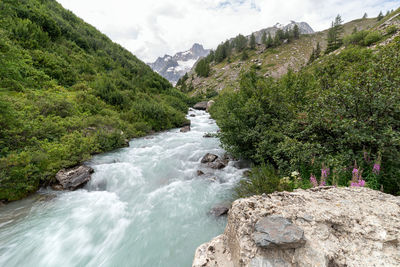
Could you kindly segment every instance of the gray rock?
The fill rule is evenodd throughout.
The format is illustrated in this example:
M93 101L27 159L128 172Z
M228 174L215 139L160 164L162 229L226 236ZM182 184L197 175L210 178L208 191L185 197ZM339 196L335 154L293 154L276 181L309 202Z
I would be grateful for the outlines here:
M68 169L63 169L59 171L56 175L56 178L64 190L75 190L83 186L91 179L91 174L95 171L90 167L86 166L82 165L83 166L80 166Z
M202 136L205 138L210 138L214 137L212 133L207 133Z
M218 159L212 162L207 163L207 166L214 169L222 169L226 167L226 165L222 160Z
M303 246L305 242L304 231L299 227L295 225L289 220L286 218L278 216L270 216L259 219L255 226L255 231L253 235L253 239L257 246L264 248L277 248L284 249L297 248Z
M201 163L207 163L214 162L218 157L217 155L209 153L208 153L201 159Z
M192 117L196 117L196 115L195 114L191 114L188 116Z
M228 212L231 206L231 204L225 203L223 204L219 204L215 206L210 210L210 214L216 216L216 217L220 217L228 214Z
M202 101L204 102L200 102L194 105L193 108L195 109L202 110L206 110L207 108L208 101Z
M209 100L206 107L206 111L209 112L209 110L211 107L215 102L214 100L210 100L210 102Z
M190 131L190 126L185 126L181 128L180 131L181 132L186 132Z
M197 175L199 176L204 175L204 172L200 170L197 170Z
M242 160L239 160L234 163L234 167L238 169L250 168L251 164L251 161L247 160L246 160L240 159Z

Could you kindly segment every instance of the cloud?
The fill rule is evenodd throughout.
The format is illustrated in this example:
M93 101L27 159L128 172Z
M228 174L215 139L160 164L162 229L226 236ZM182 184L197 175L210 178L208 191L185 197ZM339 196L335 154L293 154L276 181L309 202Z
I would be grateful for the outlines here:
M314 30L323 30L329 27L331 21L339 13L346 22L361 17L366 12L371 17L375 17L379 12L397 8L399 4L397 0L384 1L380 0L265 0L128 0L116 0L112 1L104 0L57 0L65 7L106 34L114 41L122 45L145 62L154 61L157 57L186 50L195 42L203 44L206 48L215 48L219 43L240 33L247 34L273 25L278 22L286 23L291 20L308 22Z

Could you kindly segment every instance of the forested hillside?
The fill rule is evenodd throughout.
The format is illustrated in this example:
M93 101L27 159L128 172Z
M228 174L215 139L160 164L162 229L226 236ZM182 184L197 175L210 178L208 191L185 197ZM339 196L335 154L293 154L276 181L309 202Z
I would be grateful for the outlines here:
M220 138L225 148L236 156L251 160L255 165L248 179L244 180L238 188L238 196L245 196L299 188L308 188L323 185L346 186L365 186L396 195L400 194L400 38L400 9L384 17L375 20L375 25L368 30L358 30L345 34L338 18L329 31L326 49L314 52L307 65L297 72L290 71L278 79L259 75L257 65L241 75L238 90L224 92L218 96L211 112L221 129Z
M169 82L154 72L129 52L108 38L53 0L2 0L0 4L0 200L16 200L51 182L56 172L62 168L72 166L88 159L92 154L110 150L125 145L127 139L144 135L149 132L180 126L186 122L187 97L171 87Z

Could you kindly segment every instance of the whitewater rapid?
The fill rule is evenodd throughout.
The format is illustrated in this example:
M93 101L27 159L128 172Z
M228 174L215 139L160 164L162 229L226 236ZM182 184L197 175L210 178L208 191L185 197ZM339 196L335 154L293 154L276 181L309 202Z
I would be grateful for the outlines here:
M183 133L176 129L141 138L131 140L129 147L96 156L88 164L96 170L91 181L82 189L72 192L60 192L44 189L29 198L0 207L0 266L96 266L178 267L191 266L195 250L201 244L222 233L226 223L226 218L217 219L207 213L215 205L231 199L233 186L242 178L243 171L233 167L233 161L223 170L212 170L199 162L206 153L213 153L222 156L224 152L217 138L203 138L204 133L217 131L218 127L205 111L192 111L195 117L187 116L191 121L191 132ZM202 170L206 175L197 176L197 170Z

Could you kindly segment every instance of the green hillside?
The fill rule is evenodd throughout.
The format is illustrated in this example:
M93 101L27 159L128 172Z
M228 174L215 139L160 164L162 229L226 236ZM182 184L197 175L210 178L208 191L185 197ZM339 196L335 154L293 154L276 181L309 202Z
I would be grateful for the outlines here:
M243 72L237 80L238 90L225 90L220 93L211 109L211 113L221 129L219 136L224 147L236 157L250 159L255 165L248 179L243 180L237 189L239 197L298 188L308 188L320 185L345 186L365 186L400 196L400 16L400 8L379 22L375 20L374 25L368 30L361 30L342 33L344 45L327 54L322 54L316 59L295 72L290 70L276 79L262 74L259 66L252 66L248 72ZM299 39L308 40L309 35Z
M54 0L1 0L0 6L0 200L14 200L19 199L51 182L56 172L62 168L72 166L88 159L91 155L123 146L129 138L141 136L152 131L158 131L182 125L186 122L187 97L173 88L169 82L154 72L129 52L64 8Z
M321 49L325 50L327 43L327 37L328 29L314 34L301 35L299 39L292 39L288 42L283 43L274 47L267 47L259 43L254 49L247 48L246 53L248 58L243 59L243 52L232 49L229 56L221 62L211 62L209 75L206 77L202 77L196 74L194 70L190 72L184 86L177 85L179 89L192 95L205 94L210 91L233 90L239 88L239 82L240 74L250 70L253 66L257 67L257 73L266 77L279 78L290 69L296 71L306 65L314 48L320 43ZM376 18L365 18L348 22L343 25L343 35L349 35L356 27L358 31L369 29L373 27L377 24Z

